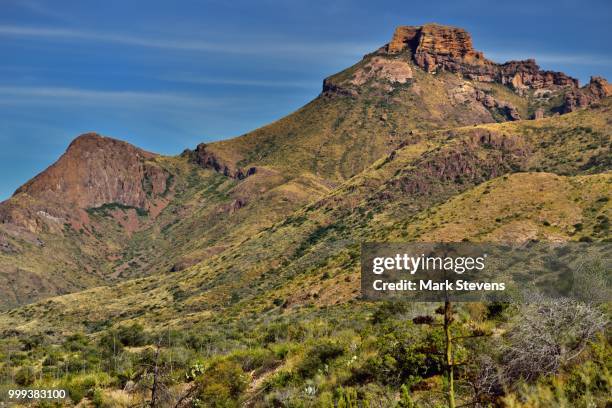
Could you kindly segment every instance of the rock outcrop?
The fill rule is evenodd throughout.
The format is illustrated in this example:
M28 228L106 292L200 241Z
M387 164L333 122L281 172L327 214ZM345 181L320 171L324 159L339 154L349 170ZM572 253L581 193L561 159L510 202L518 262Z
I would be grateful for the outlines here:
M536 120L541 119L545 117L545 113L543 109L542 108L538 108L534 113L533 118L534 119Z
M251 167L246 170L226 162L221 159L208 149L206 143L200 143L193 152L186 152L192 157L193 161L203 168L212 170L234 179L241 180L256 173L256 167Z
M522 61L510 61L503 64L497 64L485 58L482 52L477 51L473 48L471 36L464 29L436 24L427 24L419 27L407 26L398 27L395 31L391 41L384 49L389 54L397 54L405 51L409 51L415 64L424 70L431 73L442 70L464 74L465 78L486 82L496 82L511 86L519 92L528 88L536 89L554 86L578 87L578 81L560 72L542 71L533 59L529 59Z
M9 223L21 226L31 231L37 231L45 224L61 229L66 222L76 226L87 223L87 214L85 210L108 204L114 204L148 210L156 205L154 198L166 193L168 174L152 160L156 155L138 148L125 142L91 133L87 133L76 138L69 146L64 154L52 165L19 188L10 199L0 204L0 223Z
M410 64L401 60L391 60L380 57L374 57L361 69L356 71L351 82L355 85L360 86L364 84L371 79L380 79L395 83L403 84L413 78L413 73Z
M520 115L517 108L509 102L496 100L492 95L488 94L481 90L475 90L475 99L480 102L488 109L497 109L499 113L500 113L507 117L508 120L516 121L521 119Z
M524 167L526 161L531 153L530 149L520 137L502 134L479 129L475 129L469 137L449 148L439 150L423 156L419 163L412 168L403 170L397 177L389 181L392 190L401 191L413 195L427 195L438 191L444 183L454 183L460 191L468 186L478 184ZM377 197L381 199L389 199L388 192L380 193Z
M118 203L129 206L144 208L147 200L147 193L159 194L165 190L166 178L160 168L145 161L152 158L156 155L134 147L128 143L99 135L95 133L87 133L76 138L57 162L19 188L14 195L25 193L32 197L57 202L75 203L79 208L97 207L107 203ZM146 191L145 186L150 184L150 191Z
M610 86L603 78L595 77L586 87L580 88L578 80L561 72L541 70L534 59L511 61L500 64L487 59L482 52L474 49L470 34L464 29L436 24L426 24L422 26L401 26L396 29L390 42L373 53L365 56L363 62L355 67L350 78L343 76L333 76L326 79L323 85L323 95L336 95L356 97L362 93L363 86L381 93L390 92L398 85L407 83L414 78L413 67L417 67L428 73L433 74L444 71L458 74L466 80L482 83L495 83L505 85L520 96L531 98L536 94L561 95L563 101L562 105L549 106L548 110L552 112L566 113L587 106L611 94ZM517 109L507 102L495 101L488 95L478 100L488 109L494 109L511 120L521 119Z
M561 110L561 113L568 113L587 106L604 98L612 95L612 86L603 77L591 77L589 84L582 88L578 89L573 89L566 93L564 97L564 103Z
M435 24L428 24L420 27L408 26L397 27L391 41L387 46L387 52L393 54L409 49L412 53L414 60L418 66L430 73L440 68L456 71L461 64L478 65L483 65L487 62L482 53L474 50L470 35L463 29Z

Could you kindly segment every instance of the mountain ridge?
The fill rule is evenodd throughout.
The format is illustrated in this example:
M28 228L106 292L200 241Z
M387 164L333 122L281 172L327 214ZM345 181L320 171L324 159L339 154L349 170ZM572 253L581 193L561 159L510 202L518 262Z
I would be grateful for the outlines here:
M540 70L533 60L497 64L486 59L482 53L473 49L470 35L460 28L428 24L421 26L402 26L396 29L391 41L347 69L324 79L321 95L294 113L239 137L201 145L172 158L148 152L121 141L91 133L77 137L58 161L18 189L13 196L0 204L0 277L10 283L8 297L12 306L64 291L188 268L239 241L241 235L254 233L335 190L370 167L374 163L408 145L422 145L422 137L432 137L433 132L499 122L518 123L530 117L539 119L585 109L607 100L611 87L603 78L593 77L590 83L579 89L577 80L560 73ZM443 176L453 178L476 170L479 159L467 143L461 151L425 164L431 173L409 181L396 181L409 194L431 190L430 179ZM521 137L483 133L492 149L509 148ZM494 159L486 171L495 173L498 165L507 166L501 159ZM519 146L500 155L524 156ZM605 152L591 159L605 164ZM48 288L38 295L37 286ZM46 283L32 284L36 279Z

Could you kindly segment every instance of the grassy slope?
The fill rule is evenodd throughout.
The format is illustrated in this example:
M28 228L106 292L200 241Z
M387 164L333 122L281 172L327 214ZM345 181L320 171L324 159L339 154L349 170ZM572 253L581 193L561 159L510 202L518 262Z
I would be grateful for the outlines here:
M317 200L335 186L360 172L404 142L413 143L416 134L436 129L501 120L478 104L457 102L450 95L466 85L485 89L499 99L510 101L525 115L528 102L502 85L468 83L455 74L444 73L431 75L413 67L415 78L408 84L395 84L392 92L381 93L380 86L390 86L389 82L372 80L361 87L359 97L321 96L289 116L238 138L211 144L209 149L224 159L244 167L254 165L260 170L257 174L239 183L198 168L182 157L159 157L153 160L171 175L170 188L161 200L169 205L156 217L137 215L135 209L109 208L90 212L91 228L76 231L59 224L44 228L42 233L35 235L22 231L14 232L0 225L0 238L18 251L0 251L0 278L5 283L0 290L3 301L0 308L6 308L43 298L136 277L160 273L194 264L237 243L287 216L299 207ZM348 81L356 69L364 68L372 56L367 56L363 61L333 77L334 81ZM244 208L232 209L238 199ZM23 195L11 201L28 200ZM37 238L46 245L39 246Z
M33 385L40 388L63 388L90 399L100 395L113 406L129 406L143 396L124 392L121 378L138 372L134 361L150 364L153 347L127 347L115 358L98 341L108 335L105 329L137 322L178 342L162 348L162 356L175 366L176 384L170 388L178 395L186 390L185 375L195 360L209 367L228 361L237 364L249 385L238 398L255 406L271 406L273 399L293 398L293 402L310 406L328 406L339 398L339 387L352 387L385 407L397 400L399 386L388 373L398 376L395 364L376 368L377 358L404 358L425 377L410 392L422 404L443 405L443 381L435 361L421 356L421 347L437 349L440 338L435 328L412 325L412 317L432 312L432 305L419 305L404 311L387 311L383 305L360 302L358 269L359 241L460 240L576 240L585 236L595 240L609 240L610 194L610 101L599 108L543 120L467 127L408 135L403 146L371 164L367 169L331 190L323 179L307 172L296 178L287 177L271 166L241 184L193 167L178 159L166 158L165 166L185 166L184 177L176 178L176 200L159 217L159 221L135 233L122 260L138 258L160 267L161 273L48 299L0 315L0 330L5 336L0 346L14 355L14 362L0 364L11 375L30 366L47 374ZM458 309L456 330L476 329L502 331L505 323L487 318L485 305L467 305ZM597 344L587 351L587 364L574 368L585 384L601 384L591 379L606 358L596 356ZM39 333L52 344L18 352L18 333L29 342ZM179 272L167 273L167 268L179 258L205 259L200 263ZM249 197L247 207L233 212L220 211L236 197ZM224 373L206 372L201 380L224 381ZM91 333L89 340L65 340L68 333ZM314 384L318 395L307 398L304 388ZM467 404L470 395L459 390L458 400ZM456 162L468 177L455 178ZM603 401L607 397L604 389L595 396ZM560 374L553 381L571 383ZM337 357L321 359L331 350ZM54 378L58 370L71 373ZM505 148L497 143L502 140L509 142ZM546 396L547 387L536 394Z
M599 108L543 120L471 127L416 135L412 143L376 162L368 169L317 200L259 232L255 227L224 241L227 246L198 265L177 273L165 273L52 299L11 311L0 316L0 327L24 330L56 326L61 319L63 328L73 327L91 330L131 319L158 325L184 325L215 321L217 317L259 316L277 308L272 302L276 298L286 301L286 313L305 307L340 304L355 298L357 294L358 243L367 240L416 240L505 239L520 240L538 238L567 240L587 236L595 240L609 238L608 230L600 225L610 214L609 194L610 176L596 163L610 151L609 102ZM520 168L499 166L508 176L486 177L486 171L473 180L435 180L420 191L407 193L401 189L413 178L426 179L429 173L422 173L430 163L438 163L485 130L500 137L512 135L524 156ZM479 164L498 157L499 148L477 143L472 145ZM193 219L187 219L184 232L192 228ZM543 165L548 173L537 173Z
M209 149L227 160L246 167L253 164L272 166L288 174L306 170L332 181L343 181L362 171L373 162L394 148L413 133L507 119L497 117L477 103L460 103L451 96L465 85L486 90L500 99L515 104L523 116L527 116L528 99L520 97L505 86L494 84L483 84L466 81L454 74L445 73L430 75L411 65L415 76L406 84L393 84L393 90L381 92L381 86L392 84L383 80L372 80L359 87L359 96L322 95L297 111L275 122L236 138L211 144ZM357 69L363 68L374 55L369 55L356 65L331 77L333 81L342 83L349 80ZM392 58L405 58L400 54Z

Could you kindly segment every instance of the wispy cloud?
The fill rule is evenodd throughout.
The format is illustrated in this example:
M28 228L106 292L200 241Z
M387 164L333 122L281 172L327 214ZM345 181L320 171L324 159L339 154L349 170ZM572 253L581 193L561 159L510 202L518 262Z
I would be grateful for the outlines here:
M53 101L68 103L115 106L115 107L128 106L163 106L200 108L218 106L228 101L227 98L212 98L172 93L129 91L111 91L61 87L4 86L0 86L0 104L47 104Z
M38 38L46 40L93 41L111 43L129 46L164 49L182 51L209 52L256 55L267 54L281 55L285 54L304 55L360 55L375 48L375 44L367 43L343 42L293 42L286 39L269 39L258 41L251 38L237 39L230 41L220 39L210 40L199 39L193 40L183 38L165 39L141 36L124 33L112 33L75 29L0 25L0 36L25 37Z
M241 87L247 87L294 88L315 89L321 87L321 81L309 80L284 80L262 79L214 78L216 77L201 77L189 74L190 75L178 74L180 75L162 76L155 78L163 81L207 85L227 85Z

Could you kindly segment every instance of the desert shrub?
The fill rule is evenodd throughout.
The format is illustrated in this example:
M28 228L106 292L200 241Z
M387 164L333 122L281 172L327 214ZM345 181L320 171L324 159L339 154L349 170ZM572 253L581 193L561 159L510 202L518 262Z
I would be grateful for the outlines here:
M206 350L211 349L213 345L221 341L221 340L218 334L189 332L185 337L184 342L186 346L194 350L202 351Z
M98 340L98 349L103 356L107 357L110 355L116 355L120 353L123 349L123 345L119 339L117 334L115 330L107 330Z
M375 311L372 316L372 323L377 324L382 323L390 319L395 318L399 315L407 314L410 310L410 306L407 302L395 301L388 302L384 302L379 305Z
M15 383L21 386L30 386L34 382L36 374L33 368L28 366L26 366L18 369L15 375L14 379Z
M215 363L204 372L201 376L196 379L198 390L195 405L209 407L238 407L240 397L247 387L247 377L238 363L227 360L223 360Z
M90 367L89 366L88 361L84 359L80 356L72 356L65 358L61 366L62 370L68 372L75 373L73 372L83 371Z
M89 343L89 341L86 336L80 333L76 333L67 337L63 345L66 350L73 351L84 351Z
M297 367L297 373L303 378L309 378L311 377L332 360L342 355L345 351L343 346L331 340L324 340L316 343L311 348L307 350L304 357Z
M271 350L262 348L253 348L246 350L241 350L233 353L230 357L231 360L237 362L241 366L244 371L251 371L257 369L268 370L278 365L279 361Z
M142 346L147 343L148 337L141 325L137 324L133 324L128 326L123 326L105 331L102 336L98 339L97 348L101 355L107 358L110 356L117 356L122 352L124 347L129 347Z
M142 325L135 323L128 326L122 326L117 329L117 335L120 342L125 346L133 347L142 346L147 343L147 336Z
M492 302L487 304L487 308L486 317L489 319L497 319L501 317L502 317L503 313L508 309L509 305L508 303L498 302Z
M22 350L27 351L33 350L45 344L45 339L43 335L39 334L35 334L25 337L21 338L20 340L22 344Z
M522 306L505 338L506 342L502 347L503 363L504 367L503 374L507 383L512 384L522 379L528 381L536 380L539 376L556 373L561 366L579 356L589 342L606 325L606 320L600 311L585 304L569 299L541 300L537 303L528 304Z
M261 339L261 343L265 345L282 341L303 341L306 337L306 328L298 322L293 323L285 322L280 323L276 323L266 326Z
M96 408L106 408L111 406L106 400L104 397L103 390L99 388L94 388L94 389L92 393L92 398L91 398L93 406Z
M358 408L358 398L357 391L353 388L350 387L344 388L341 387L336 390L336 401L335 406L339 408Z
M397 408L414 408L415 406L414 402L411 396L410 397L410 392L408 386L404 384L403 384L400 389L400 400L398 401Z
M441 331L418 331L413 323L400 325L391 325L388 332L377 337L375 347L378 351L376 355L370 357L362 364L354 367L352 381L359 383L375 380L381 383L396 386L419 378L423 378L442 373L444 365L442 353L444 341Z
M299 346L295 343L277 343L269 346L269 348L274 354L278 359L284 359L288 356L290 352L295 351Z
M45 357L42 363L43 366L52 366L56 365L59 361L60 357L59 353L55 352L49 352Z
M71 400L76 404L77 404L86 396L87 390L82 384L69 382L61 387L66 390Z
M103 388L114 384L114 379L106 373L98 372L64 378L58 387L66 390L70 398L74 403L78 403L85 397L92 397L96 388Z
M267 380L264 386L267 389L278 389L283 388L295 382L299 382L299 379L296 374L290 371L279 371L272 376L269 380Z

